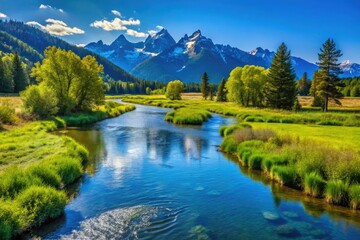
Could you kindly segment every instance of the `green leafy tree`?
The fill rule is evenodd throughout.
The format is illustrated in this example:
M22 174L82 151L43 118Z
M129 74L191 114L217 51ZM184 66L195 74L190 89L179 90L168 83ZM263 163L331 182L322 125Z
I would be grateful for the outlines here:
M218 88L217 94L216 97L216 101L219 102L226 102L227 100L226 96L227 92L225 85L226 85L226 80L224 79L223 78Z
M335 43L333 39L328 39L322 46L318 55L319 59L318 66L319 64L320 72L319 81L316 95L318 95L323 98L324 103L323 107L323 111L326 112L328 111L328 104L330 99L334 100L337 104L341 105L339 99L343 97L343 95L341 92L341 88L343 86L338 76L342 71L340 67L340 63L338 63L338 59L342 56L341 50L338 50Z
M311 81L308 79L306 71L298 82L298 92L300 96L308 96L310 92L311 85Z
M314 73L312 82L310 90L310 94L313 98L312 106L315 107L322 107L324 103L322 97L321 97L316 93L318 93L320 77L321 73L319 71L315 71Z
M296 87L295 76L291 61L291 54L284 42L282 43L277 50L268 73L268 79L265 90L266 103L268 107L280 109L290 109L293 107L297 92Z
M230 77L226 83L226 88L228 92L227 96L229 100L243 105L244 106L255 106L259 107L263 105L264 101L264 86L266 81L267 75L267 71L263 67L253 66L246 65L244 68L237 67L230 73Z
M169 82L166 88L166 91L165 96L170 99L173 100L181 100L181 93L183 92L184 88L184 84L179 80L175 80L170 82Z
M7 55L2 58L0 58L0 92L7 93L13 93L14 91L14 84L12 72L12 64L11 60L10 55Z
M208 76L206 72L204 72L203 76L202 74L201 83L201 91L202 95L205 100L209 97L210 92L209 85L209 80Z
M17 93L24 90L28 86L29 82L28 76L25 70L18 54L16 53L15 53L12 60L12 73L14 84L14 92Z
M95 58L91 56L87 56L82 59L71 51L62 50L55 47L48 47L44 53L45 57L42 62L42 64L36 63L32 71L31 75L36 77L37 81L44 84L47 87L53 91L57 99L59 111L59 114L67 114L73 111L78 111L89 110L94 105L104 100L104 94L103 81L100 75L103 69L102 65L98 64Z

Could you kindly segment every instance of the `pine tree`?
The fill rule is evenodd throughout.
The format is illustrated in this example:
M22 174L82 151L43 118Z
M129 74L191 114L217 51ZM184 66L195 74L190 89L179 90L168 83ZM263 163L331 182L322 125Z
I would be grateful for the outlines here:
M290 51L288 51L287 47L283 42L279 47L275 55L270 68L268 76L268 81L265 87L265 97L267 106L270 107L280 109L290 109L293 107L296 96L296 86L294 70L291 63L291 58Z
M206 100L208 98L209 94L209 80L208 76L206 72L204 72L203 76L202 74L201 85L201 92L203 96L204 99Z
M2 59L0 57L0 92L5 93L13 93L14 89L13 79L11 66L11 62L4 63Z
M328 103L330 99L334 100L337 104L341 105L339 99L344 97L339 88L343 86L338 76L342 72L340 68L340 63L338 63L338 59L342 56L341 50L337 50L334 40L328 39L323 45L321 49L319 55L318 53L319 60L318 64L320 69L320 74L317 92L316 94L322 97L324 102L323 111L326 112L328 111Z
M227 101L226 97L227 91L226 93L225 83L226 85L226 80L224 79L223 78L218 88L216 101L219 102L225 102Z
M320 73L319 71L315 71L314 73L312 82L310 90L310 94L313 98L313 101L311 106L316 107L323 107L323 101L321 97L316 93L318 93L319 79Z
M300 96L308 96L310 91L311 85L311 81L308 79L307 74L306 72L305 72L302 77L298 82L298 92Z
M15 53L13 58L12 61L12 65L13 69L12 73L14 82L14 92L17 93L24 90L28 84L28 77L24 70L23 66L22 68L22 63L18 54L19 53Z

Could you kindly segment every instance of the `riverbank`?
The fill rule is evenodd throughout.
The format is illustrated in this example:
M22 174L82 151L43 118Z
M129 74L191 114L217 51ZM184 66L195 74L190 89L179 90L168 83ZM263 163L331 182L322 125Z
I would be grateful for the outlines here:
M235 155L242 165L250 169L263 171L267 177L283 185L303 191L310 196L324 199L327 203L350 207L357 210L360 206L360 163L359 152L360 128L360 115L355 108L351 109L335 107L330 113L314 112L315 109L307 109L297 112L250 108L243 108L231 103L219 103L211 101L195 100L184 100L172 101L159 96L126 96L121 99L126 102L163 107L174 107L175 111L169 113L165 119L178 115L191 119L195 116L189 112L201 110L212 112L227 116L234 116L239 123L233 126L225 126L221 128L220 132L224 138L221 148L224 152ZM200 124L208 119L196 122Z
M81 145L76 142L71 138L52 134L53 131L70 126L79 126L118 116L124 113L136 109L131 105L125 105L113 102L105 102L105 104L95 108L92 112L63 117L58 117L43 121L34 121L7 131L0 132L0 200L0 236L4 239L8 239L30 228L38 226L52 218L56 218L62 214L69 197L62 191L66 186L72 183L83 175L83 167L88 158L88 151Z

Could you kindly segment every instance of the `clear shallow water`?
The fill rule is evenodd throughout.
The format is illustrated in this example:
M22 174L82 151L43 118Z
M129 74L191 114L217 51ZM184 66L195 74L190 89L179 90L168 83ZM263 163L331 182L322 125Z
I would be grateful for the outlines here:
M231 124L234 120L216 115L201 127L180 127L167 123L163 119L168 110L154 107L138 106L136 110L116 118L101 122L88 129L69 130L66 134L73 137L90 149L91 160L87 168L87 173L83 179L69 189L69 195L74 197L66 208L64 217L33 232L30 236L40 236L45 239L287 239L291 238L302 239L360 239L360 213L343 208L331 207L318 200L308 198L297 191L281 187L268 181L259 173L249 172L216 150L221 141L218 130L221 125Z

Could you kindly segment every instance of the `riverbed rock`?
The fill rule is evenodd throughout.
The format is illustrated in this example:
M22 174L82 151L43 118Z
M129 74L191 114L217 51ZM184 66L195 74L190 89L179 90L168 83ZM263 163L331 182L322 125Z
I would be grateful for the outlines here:
M197 191L203 191L205 188L201 186L197 187L194 189Z
M296 212L286 211L282 212L282 214L286 217L294 219L294 218L298 218L299 216Z
M288 237L296 237L300 235L300 232L294 227L288 224L284 224L277 227L276 228L276 232L279 236Z
M214 190L207 192L207 195L214 196L220 196L221 194L221 193L215 190Z
M262 213L264 218L269 221L276 221L280 220L280 216L278 214L266 211Z
M326 237L327 237L327 236L326 232L320 229L316 229L311 231L310 230L310 234L313 238L318 239L322 239Z

